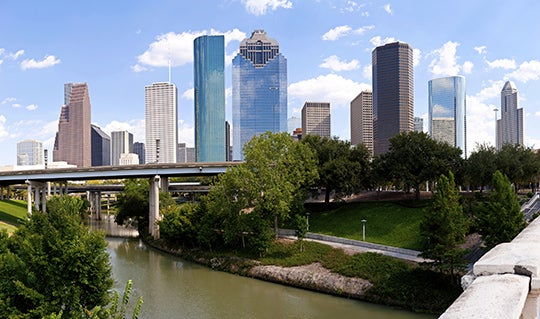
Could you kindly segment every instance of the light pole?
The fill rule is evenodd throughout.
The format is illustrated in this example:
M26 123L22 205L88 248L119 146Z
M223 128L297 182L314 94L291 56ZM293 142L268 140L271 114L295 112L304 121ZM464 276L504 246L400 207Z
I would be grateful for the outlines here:
M307 217L306 222L306 229L309 233L309 217L310 213L308 211L306 214L306 219Z
M362 236L364 242L365 240L365 227L367 220L363 219L361 220L362 224Z
M497 148L499 147L497 145L498 141L498 137L497 120L497 114L498 110L499 109L495 108L493 110L495 114L495 144L494 144L496 149Z

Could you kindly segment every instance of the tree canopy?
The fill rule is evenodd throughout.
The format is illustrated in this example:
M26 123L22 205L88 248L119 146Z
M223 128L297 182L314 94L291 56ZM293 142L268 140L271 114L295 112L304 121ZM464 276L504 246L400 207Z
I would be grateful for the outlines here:
M111 268L108 254L105 249L107 244L102 233L91 231L81 223L79 207L85 207L81 199L68 196L50 198L47 207L47 213L34 212L29 221L9 237L4 232L0 236L0 295L0 318L41 318L60 313L62 318L73 318L80 317L83 310L106 305L109 299L108 291L112 286Z

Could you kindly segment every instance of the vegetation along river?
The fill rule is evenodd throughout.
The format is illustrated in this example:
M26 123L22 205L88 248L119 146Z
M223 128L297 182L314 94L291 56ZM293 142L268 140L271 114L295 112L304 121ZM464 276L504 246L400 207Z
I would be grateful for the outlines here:
M233 318L237 319L246 318L321 318L418 319L436 318L433 316L417 314L359 301L322 294L213 270L149 248L139 239L106 238L109 244L107 249L111 257L115 287L121 290L129 279L133 280L132 305L140 295L144 300L141 318L218 318L222 319Z

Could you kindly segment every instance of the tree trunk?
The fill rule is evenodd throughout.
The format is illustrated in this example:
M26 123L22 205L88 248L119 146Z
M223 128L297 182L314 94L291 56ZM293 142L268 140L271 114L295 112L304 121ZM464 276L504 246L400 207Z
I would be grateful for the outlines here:
M330 191L331 191L329 187L326 187L325 190L325 203L327 204L329 203L330 195Z
M279 237L278 230L278 217L279 216L275 215L274 220L275 237L276 241Z
M420 186L419 183L416 187L415 195L416 199L416 200L420 200Z

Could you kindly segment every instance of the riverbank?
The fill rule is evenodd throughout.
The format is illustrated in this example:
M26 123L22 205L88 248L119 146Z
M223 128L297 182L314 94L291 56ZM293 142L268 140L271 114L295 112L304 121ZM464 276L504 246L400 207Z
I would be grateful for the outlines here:
M240 257L236 255L175 247L162 240L146 240L148 245L156 249L208 267L212 269L262 280L337 296L381 304L417 312L436 314L442 313L461 292L460 287L450 286L440 274L423 269L416 263L399 260L373 253L359 254L342 250L319 244L324 248L326 256L313 256L304 260L282 263L287 257L281 257L282 252L276 254L278 259L266 258L260 260ZM280 241L280 244L293 246L295 242L291 240Z

